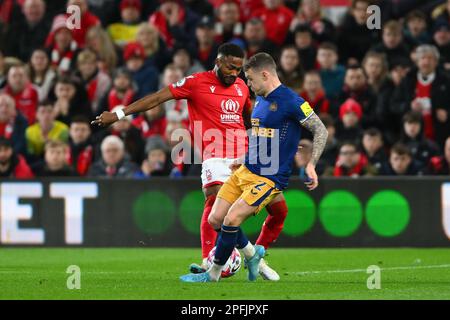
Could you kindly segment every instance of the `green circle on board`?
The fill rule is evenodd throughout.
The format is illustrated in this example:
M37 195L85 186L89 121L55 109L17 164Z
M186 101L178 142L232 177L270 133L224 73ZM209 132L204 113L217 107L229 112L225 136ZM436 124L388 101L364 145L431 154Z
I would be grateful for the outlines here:
M133 214L134 220L139 229L145 233L151 235L161 234L165 232L173 225L175 218L175 206L172 200L164 193L157 191L149 191L141 194L135 201L133 205Z
M310 195L303 191L297 190L292 190L284 192L284 194L288 209L288 214L284 224L283 233L290 236L298 236L302 235L311 229L314 224L316 216L316 206L314 201Z
M410 217L410 207L408 202L403 195L396 191L390 190L385 190L378 192L371 197L367 203L366 210L366 217L367 223L371 230L381 237L392 237L398 235L406 228L409 223Z
M266 208L264 208L255 216L251 216L246 220L244 222L241 226L242 229L246 235L247 236L253 235L259 233L266 218L268 213L267 214Z
M347 237L354 233L357 230L361 223L363 218L362 205L358 198L353 193L342 190L338 190L328 193L321 201L319 207L319 218L326 231L333 236L338 237Z
M204 208L205 198L203 192L199 190L195 191L192 191L186 194L182 200L179 206L179 216L181 223L186 230L191 233L198 235L200 235L200 228L201 220Z

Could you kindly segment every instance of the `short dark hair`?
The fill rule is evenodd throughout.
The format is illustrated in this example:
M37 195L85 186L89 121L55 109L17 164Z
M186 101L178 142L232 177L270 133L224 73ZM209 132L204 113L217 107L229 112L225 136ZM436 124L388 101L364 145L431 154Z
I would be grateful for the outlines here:
M320 51L320 49L325 50L330 50L338 54L338 49L336 45L334 43L330 42L324 42L320 44L318 48Z
M382 138L382 134L380 130L374 127L372 127L367 129L366 129L363 134L363 135L367 135L373 137L378 137Z
M86 116L82 115L75 115L71 120L70 124L78 123L82 123L87 124L90 128L90 121Z
M414 111L408 111L403 117L403 124L406 123L417 123L422 124L422 115L420 112Z
M324 113L323 113L319 115L319 117L323 123L326 128L331 127L335 127L335 122L333 118L330 114Z
M356 150L354 151L359 152L360 150L359 144L355 141L351 140L345 140L347 141L343 141L339 146L339 150L343 149L342 148L342 147L347 146L351 146Z
M244 70L245 72L249 70L250 69L259 70L267 68L268 69L272 69L275 73L276 71L276 64L274 60L271 55L268 54L263 52L261 52L254 55L248 59L244 66Z
M393 145L391 149L391 154L394 153L400 155L407 155L410 157L412 157L412 153L408 146L402 143L397 143Z
M218 55L221 56L230 56L243 59L245 55L245 53L241 47L233 43L223 43L218 49Z
M301 33L308 33L312 35L312 31L311 27L307 24L300 24L296 26L294 30L294 34Z
M54 102L53 101L49 99L47 99L43 100L44 101L38 103L38 108L41 107L48 107L48 106L53 108L54 104Z

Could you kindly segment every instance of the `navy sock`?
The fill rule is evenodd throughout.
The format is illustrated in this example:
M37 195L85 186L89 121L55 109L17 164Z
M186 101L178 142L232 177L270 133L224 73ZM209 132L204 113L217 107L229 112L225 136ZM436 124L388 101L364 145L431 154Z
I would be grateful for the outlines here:
M214 262L219 265L225 265L225 264L233 251L236 245L238 233L239 231L239 227L228 226L222 225L222 228L218 238L216 249L215 253Z
M249 242L248 238L246 236L240 226L239 229L237 237L237 248L239 249L243 249Z

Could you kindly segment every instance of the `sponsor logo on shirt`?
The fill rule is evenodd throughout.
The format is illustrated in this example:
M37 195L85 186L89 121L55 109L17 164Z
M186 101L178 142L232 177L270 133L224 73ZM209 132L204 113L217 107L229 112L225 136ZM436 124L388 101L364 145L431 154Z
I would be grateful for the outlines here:
M221 114L221 122L224 123L239 123L240 121L240 116L238 113L240 106L239 102L235 100L229 99L223 99L221 103L221 107L223 114Z

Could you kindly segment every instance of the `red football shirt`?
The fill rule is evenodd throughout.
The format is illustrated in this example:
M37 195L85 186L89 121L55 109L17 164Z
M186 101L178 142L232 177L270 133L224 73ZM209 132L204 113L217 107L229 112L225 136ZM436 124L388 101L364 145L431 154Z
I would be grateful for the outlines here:
M242 156L246 152L248 143L243 118L243 112L250 112L251 105L248 88L242 79L238 78L234 84L228 87L224 86L217 77L214 71L209 71L198 73L186 77L176 83L172 84L169 88L175 99L187 99L188 105L191 132L193 135L194 144L204 160L211 158L237 158Z
M291 22L295 15L293 11L287 7L282 5L275 9L271 10L265 7L258 9L253 12L252 17L257 17L264 21L267 38L273 42L278 45L282 45L286 38Z

